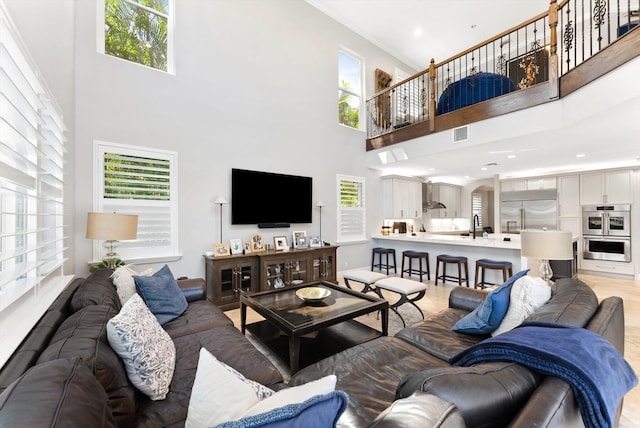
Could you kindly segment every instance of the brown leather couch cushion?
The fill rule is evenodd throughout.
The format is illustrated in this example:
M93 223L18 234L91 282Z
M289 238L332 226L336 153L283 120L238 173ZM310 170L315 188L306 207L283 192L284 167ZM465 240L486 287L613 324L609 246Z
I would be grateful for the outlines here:
M183 314L177 318L164 324L163 327L174 340L179 337L225 325L233 325L232 321L218 308L209 301L205 300L200 300L188 304L187 308Z
M579 327L584 327L594 314L598 308L598 300L592 289L579 279L575 278L562 278L555 282L552 292L552 296L550 300L527 319L527 321L539 321L550 322Z
M110 305L91 305L80 310L72 315L63 322L38 360L38 364L60 358L68 358L79 357L86 363L108 395L114 415L120 427L131 426L135 418L136 404L136 392L134 388L129 382L125 369L120 359L110 347L106 335L106 322L118 312Z
M35 364L43 350L44 350L55 333L60 324L65 320L66 314L56 311L50 311L45 313L41 319L31 332L17 351L12 355L10 360L3 366L0 375L0 392L2 392L7 386L25 373L29 368Z
M398 332L395 337L401 339L434 356L445 361L456 355L471 346L491 336L488 335L474 335L454 332L451 329L456 322L468 314L468 312L464 310L448 308L428 318Z
M461 414L454 404L448 402L434 395L418 391L406 398L402 399L396 401L379 415L368 428L396 428L401 427L412 428L416 427L425 428L465 428L466 426L463 418Z
M35 366L9 386L0 396L0 426L5 427L45 428L56 427L61 428L68 427L117 428L106 394L91 372L80 359L60 359Z
M463 415L467 425L471 427L494 426L507 426L509 422L517 413L524 404L541 381L542 376L525 367L515 363L496 362L479 364L471 367L457 367L435 368L410 374L399 383L396 398L407 398L416 391L428 392L456 405Z
M372 341L359 345L327 358L300 371L291 378L290 385L296 386L334 373L337 377L336 389L345 391L349 396L349 406L340 419L340 427L357 427L366 426L370 423L395 400L396 388L401 379L406 375L428 367L450 367L447 363L421 351L408 343L393 337L382 337Z
M175 338L174 343L176 347L176 365L173 378L166 399L161 401L153 401L141 396L139 400L138 416L134 426L141 427L160 427L183 426L186 418L192 388L198 364L200 348L204 347L208 350L219 360L231 366L240 372L246 377L264 385L268 386L282 382L282 376L275 366L262 354L232 325L224 325L213 329Z
M75 312L87 306L94 305L109 305L114 307L118 312L121 308L121 303L115 287L110 278L113 271L109 269L100 269L93 273L78 287L71 300L71 311Z

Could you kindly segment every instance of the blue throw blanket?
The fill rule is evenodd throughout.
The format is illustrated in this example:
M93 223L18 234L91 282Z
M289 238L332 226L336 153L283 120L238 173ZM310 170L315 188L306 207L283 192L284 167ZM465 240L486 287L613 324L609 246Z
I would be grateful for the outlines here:
M529 322L510 331L488 339L470 347L452 358L449 362L457 366L469 366L477 363L491 361L513 361L524 365L544 374L560 378L572 386L585 427L613 427L617 407L624 395L637 384L638 380L633 370L614 346L600 335L586 329L541 322Z

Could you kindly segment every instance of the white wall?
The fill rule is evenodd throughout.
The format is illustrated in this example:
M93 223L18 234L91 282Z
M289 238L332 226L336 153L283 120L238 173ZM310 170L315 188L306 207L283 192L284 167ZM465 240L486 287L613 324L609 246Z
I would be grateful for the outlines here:
M376 172L370 172L364 163L365 133L337 125L337 51L341 44L366 58L366 93L373 93L373 69L394 70L395 66L407 67L304 2L283 0L257 1L230 0L226 1L181 0L176 2L176 76L170 75L96 53L96 1L75 2L76 176L75 269L80 276L87 272L87 261L91 259L91 242L84 238L86 212L92 210L92 144L97 140L179 151L179 238L182 260L169 264L175 276L204 276L203 255L219 237L219 209L209 202L218 195L230 196L230 171L233 167L312 176L314 180L314 201L323 200L327 205L323 210L323 239L336 243L336 209L335 178L337 173L367 177L368 225L373 232L379 228L380 187ZM370 243L343 247L338 250L338 268L368 265ZM227 204L223 216L224 237L247 239L257 228L230 226L230 212ZM292 229L261 230L268 243L274 234L290 234ZM318 213L315 209L313 224L292 227L318 233ZM274 189L274 200L293 197L284 189Z

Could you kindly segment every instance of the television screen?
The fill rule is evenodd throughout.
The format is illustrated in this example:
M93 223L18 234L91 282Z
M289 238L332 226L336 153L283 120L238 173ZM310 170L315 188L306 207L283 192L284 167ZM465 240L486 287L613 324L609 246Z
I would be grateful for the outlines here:
M232 169L231 219L233 225L250 224L257 224L263 227L267 227L276 225L281 226L285 223L312 223L312 177L307 177L272 173L237 169Z

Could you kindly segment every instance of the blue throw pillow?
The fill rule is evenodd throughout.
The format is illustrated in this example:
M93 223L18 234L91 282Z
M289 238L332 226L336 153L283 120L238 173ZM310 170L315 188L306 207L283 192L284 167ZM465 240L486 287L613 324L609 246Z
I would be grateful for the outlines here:
M156 317L161 325L166 323L180 316L187 309L187 302L185 297L178 285L168 266L164 265L165 266L152 276L133 276L138 294L140 295L149 309Z
M215 428L250 428L254 427L269 428L318 428L335 427L340 416L346 409L348 402L348 395L342 391L333 391L323 395L316 395L300 403L286 405L267 412L220 424Z
M511 289L516 280L528 273L529 269L517 273L511 277L503 284L498 288L490 292L482 303L473 311L457 322L452 328L453 331L470 334L488 334L497 329L505 316L509 306Z

